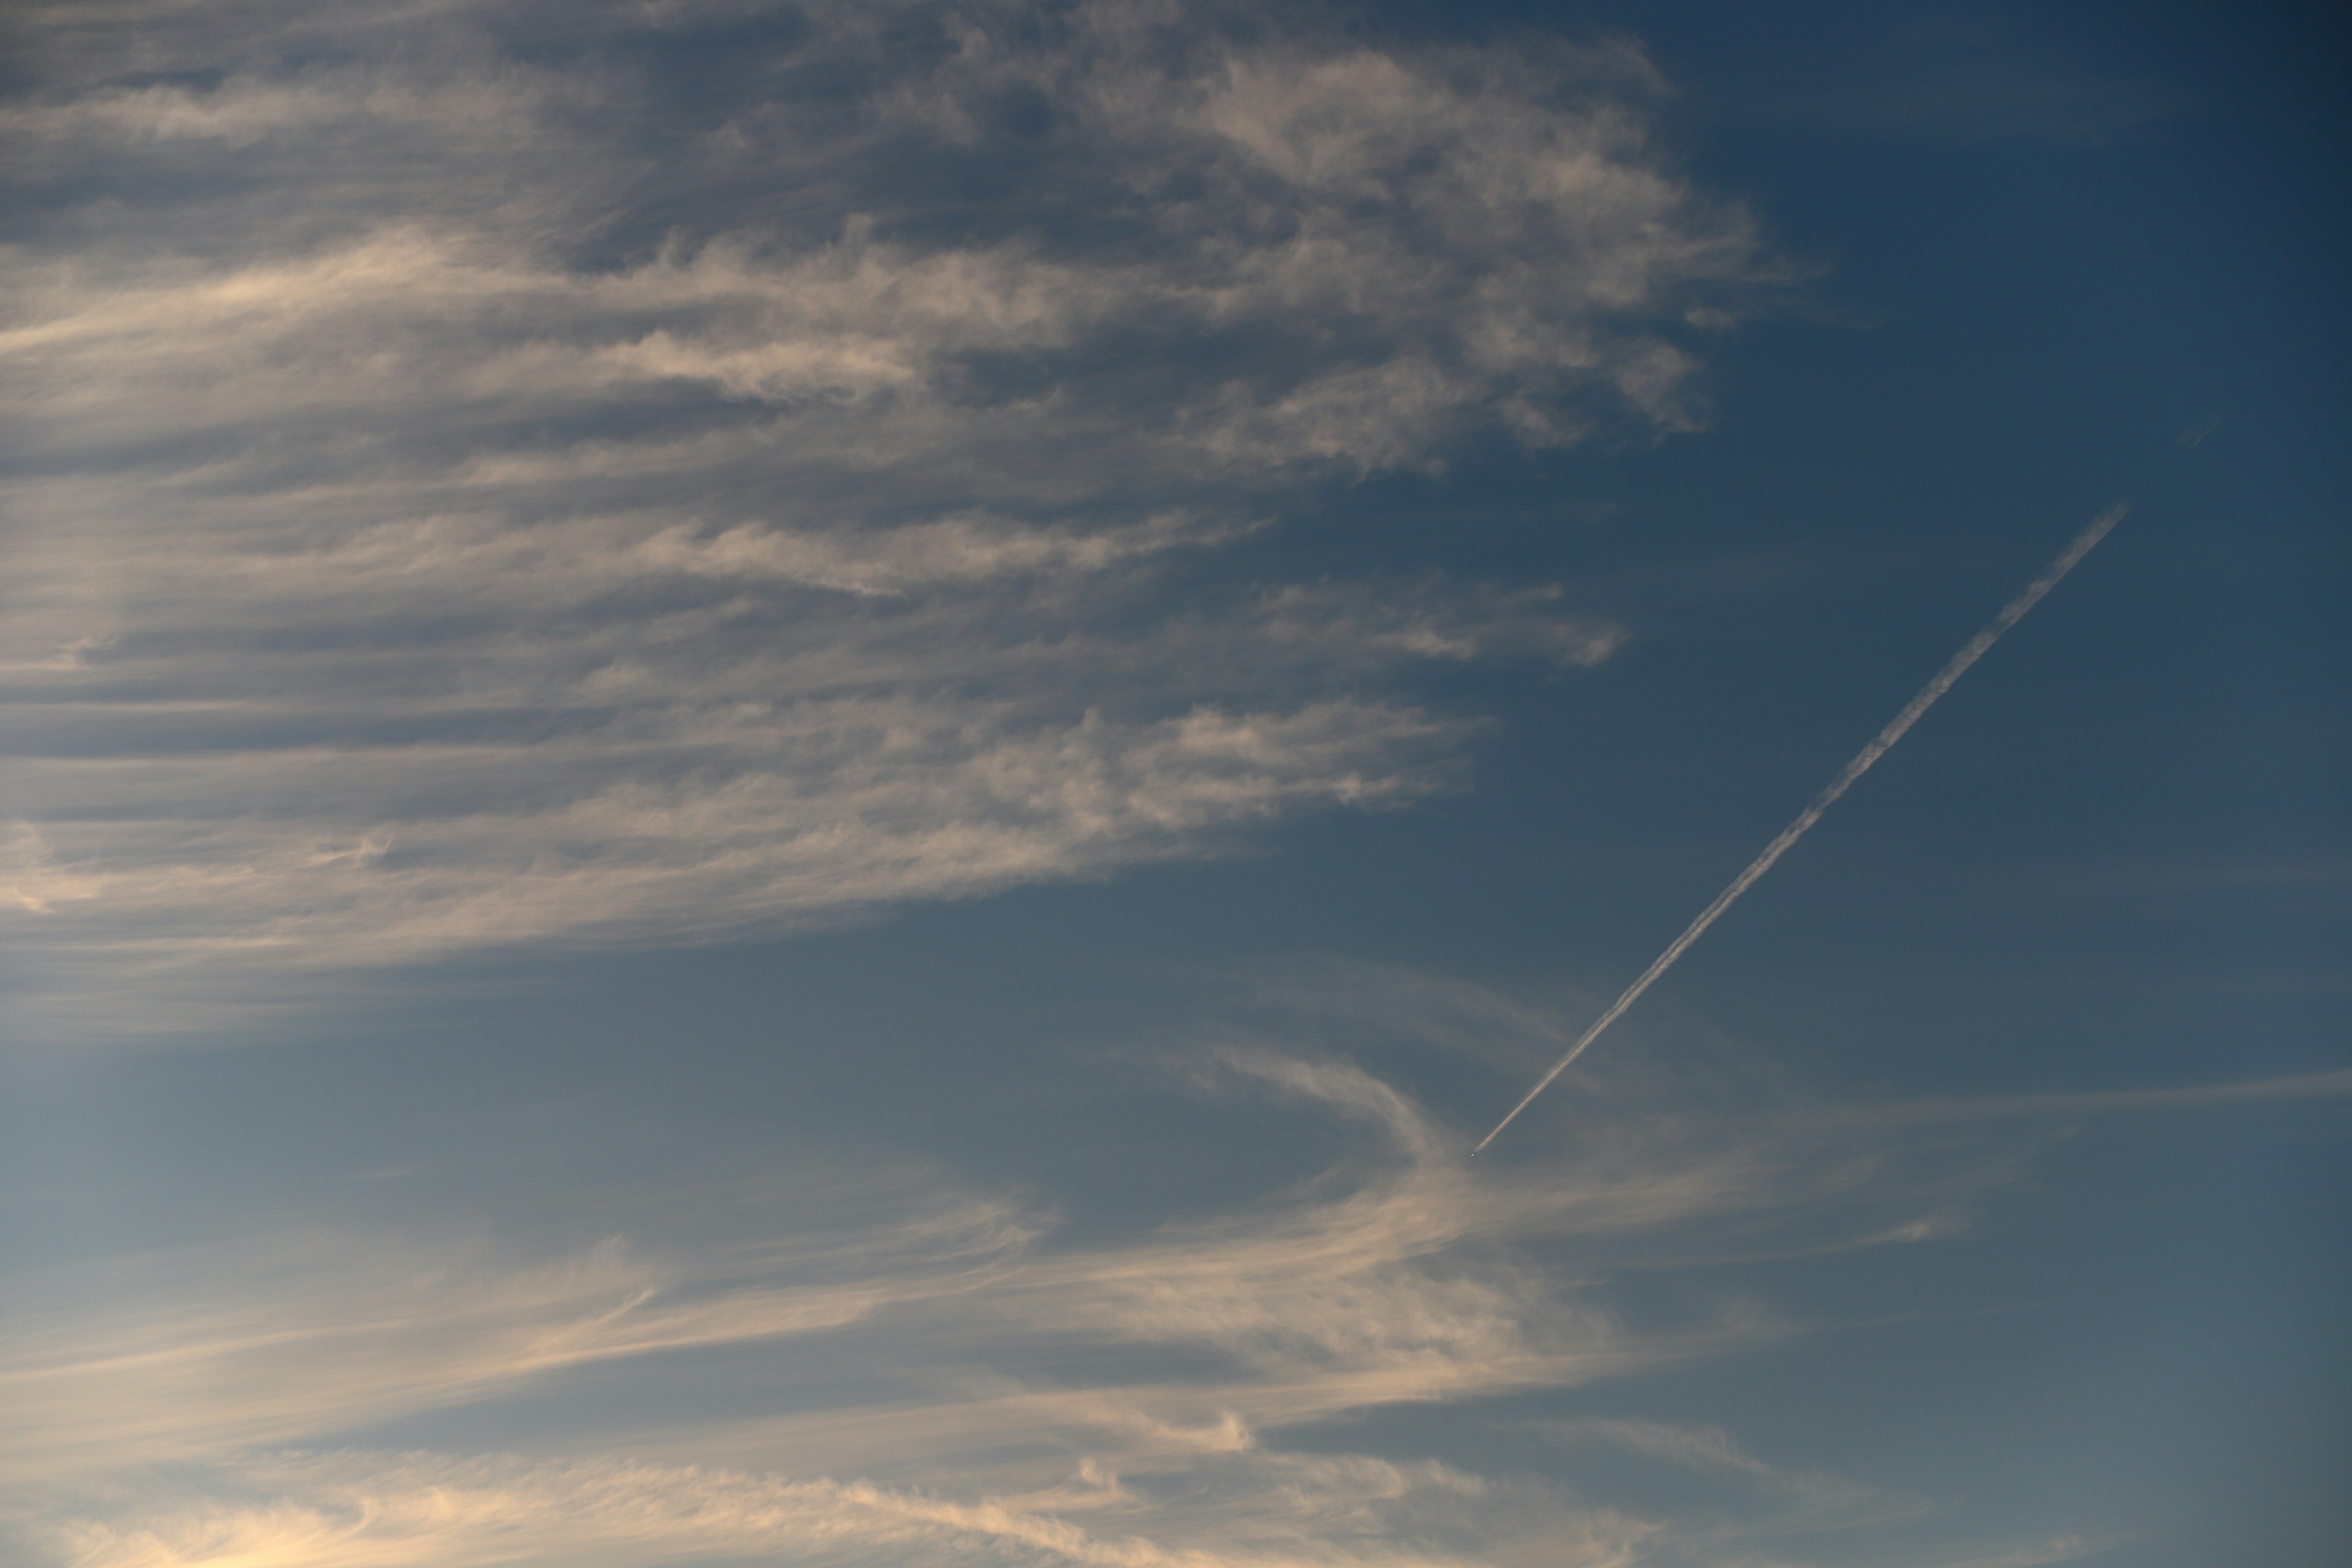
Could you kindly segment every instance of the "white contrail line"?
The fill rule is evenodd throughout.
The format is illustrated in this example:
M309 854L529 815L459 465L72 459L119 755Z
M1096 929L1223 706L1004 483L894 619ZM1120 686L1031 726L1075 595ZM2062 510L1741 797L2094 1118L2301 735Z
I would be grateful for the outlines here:
M2013 599L1949 661L1814 799L1684 931L1584 1033L1472 1152L1482 1152L1630 1006L1873 765L2006 631L2022 618L2126 514L2127 503L2117 503L2089 524L2047 568Z

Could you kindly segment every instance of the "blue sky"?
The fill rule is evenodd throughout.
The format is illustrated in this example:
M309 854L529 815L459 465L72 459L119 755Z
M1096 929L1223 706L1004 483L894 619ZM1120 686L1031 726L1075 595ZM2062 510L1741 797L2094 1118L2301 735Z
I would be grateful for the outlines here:
M2288 7L1333 5L47 1L10 21L0 335L0 1540L40 1568L831 1563L1927 1568L2334 1563L2345 1548L2347 1221L2346 415L2341 34ZM1633 976L2068 538L2119 500L2128 518L1486 1154L1470 1148Z

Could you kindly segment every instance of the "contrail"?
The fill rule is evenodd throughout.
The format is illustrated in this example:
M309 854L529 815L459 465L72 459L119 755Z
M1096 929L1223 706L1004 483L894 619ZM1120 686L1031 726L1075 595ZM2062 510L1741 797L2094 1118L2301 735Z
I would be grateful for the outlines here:
M1549 1069L1472 1152L1482 1152L1621 1016L1867 771L2002 635L2026 615L2126 514L2127 504L2117 503L2086 527L2050 565L1959 650L1785 829L1727 887L1580 1037L1560 1061Z

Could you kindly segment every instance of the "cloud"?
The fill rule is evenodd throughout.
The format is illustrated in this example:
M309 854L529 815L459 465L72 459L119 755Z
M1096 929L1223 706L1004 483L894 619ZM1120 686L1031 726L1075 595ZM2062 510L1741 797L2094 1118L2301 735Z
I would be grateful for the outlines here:
M1745 212L1698 190L1653 147L1654 72L1632 48L1386 52L1231 10L1098 6L215 7L48 5L20 20L35 79L0 115L27 149L0 328L0 405L16 433L0 608L12 827L0 914L35 983L26 1031L179 1028L393 965L546 942L694 941L1228 849L1255 826L1306 809L1398 805L1456 786L1477 719L1417 695L1415 667L1497 658L1562 669L1601 663L1623 637L1549 585L1453 582L1404 561L1391 576L1291 581L1259 542L1331 485L1403 468L1439 474L1465 437L1496 428L1528 445L1657 437L1697 424L1708 336L1775 278Z
M1091 711L1066 723L1024 717L1012 701L928 700L911 695L767 704L662 704L643 723L533 740L371 747L297 744L247 754L58 760L25 771L33 797L55 804L47 826L19 832L14 888L63 974L79 963L168 984L187 966L222 964L291 985L306 972L431 958L479 944L580 937L675 940L916 898L969 894L1201 849L1210 830L1270 816L1311 800L1372 806L1413 798L1445 781L1440 748L1461 728L1408 710L1336 700L1276 713L1198 709L1170 718L1118 722ZM204 802L207 818L154 816L160 799ZM617 686L639 672L608 666L597 672ZM282 800L303 815L263 815Z
M268 1503L203 1508L148 1523L85 1525L60 1532L74 1568L184 1568L231 1562L260 1568L332 1563L361 1568L465 1568L513 1562L518 1550L587 1565L763 1559L826 1563L939 1563L1078 1564L1089 1568L1208 1568L1366 1561L1412 1568L1459 1560L1407 1549L1338 1558L1311 1549L1247 1551L1239 1555L1157 1545L1148 1538L1119 1532L1115 1516L1100 1533L1015 1500L962 1503L919 1491L829 1480L792 1481L728 1470L606 1461L541 1462L334 1454L257 1462L239 1473L244 1484L280 1493ZM1320 1466L1328 1493L1388 1500L1415 1490L1463 1486L1454 1477L1372 1462L1342 1479L1343 1466ZM1562 1560L1597 1563L1610 1559L1580 1553Z
M2170 1090L1842 1106L1704 1048L1602 1066L1507 1158L1471 1160L1469 1126L1341 1055L1263 1044L1280 1037L1457 1054L1480 1027L1516 1042L1494 1059L1496 1091L1561 1032L1551 1006L1438 977L1326 963L1276 973L1241 992L1201 1047L1160 1057L1155 1071L1297 1146L1335 1150L1323 1170L1150 1228L1065 1226L1049 1193L992 1191L944 1170L866 1155L789 1168L772 1152L631 1173L621 1203L566 1165L562 1224L514 1205L403 1229L353 1229L328 1210L257 1232L0 1279L0 1528L32 1563L77 1568L194 1568L194 1564L739 1562L1369 1564L1780 1563L1789 1542L1831 1532L1885 1561L2059 1562L2094 1553L2110 1538L1965 1541L1949 1505L1762 1452L1726 1427L1529 1403L1828 1330L1747 1298L1748 1260L1937 1243L1995 1192L2028 1178L2053 1122L2089 1114L2342 1096L2344 1073ZM1365 1039L1365 997L1389 998L1383 1037ZM565 1122L565 1143L593 1149L614 1131ZM580 1240L583 1213L610 1215L603 1240ZM499 1157L514 1160L515 1118L499 1118Z
M754 1342L851 1325L895 1299L961 1290L1026 1244L1035 1226L1002 1204L980 1202L917 1213L849 1236L800 1235L758 1250L754 1279L711 1277L743 1258L707 1258L696 1271L614 1237L571 1256L530 1263L501 1258L478 1241L426 1247L392 1237L297 1233L217 1248L166 1252L16 1284L40 1303L12 1332L0 1369L8 1411L0 1420L9 1480L204 1458L489 1398L568 1369L703 1345Z
M2165 1089L2029 1094L1895 1103L1837 1113L1889 1123L1985 1121L1999 1119L2076 1118L2121 1111L2210 1108L2231 1104L2352 1096L2352 1069L2337 1069L2263 1079Z
M406 1413L475 1403L573 1368L847 1329L887 1310L895 1357L931 1343L1032 1366L1037 1380L972 1394L987 1447L1000 1448L1021 1425L1123 1429L1145 1448L1246 1452L1262 1428L1295 1426L1369 1405L1580 1380L1728 1342L1715 1329L1647 1348L1629 1342L1607 1314L1549 1297L1536 1275L1499 1256L1458 1268L1438 1259L1530 1234L1569 1235L1595 1224L1594 1199L1622 1201L1663 1173L1622 1173L1575 1202L1470 1181L1457 1139L1392 1088L1345 1064L1224 1051L1208 1059L1202 1084L1261 1093L1382 1133L1391 1152L1364 1169L1334 1173L1349 1189L1107 1245L1049 1247L1050 1219L1018 1202L886 1175L860 1185L898 1196L900 1215L861 1214L846 1227L737 1237L673 1258L618 1237L551 1259L504 1259L478 1241L440 1245L301 1234L117 1261L102 1268L18 1281L0 1426L20 1478L343 1433ZM1086 1347L1188 1347L1205 1359L1191 1377L1118 1387L1061 1386L1047 1366ZM1731 1196L1711 1181L1675 1174L1638 1208L1656 1226L1718 1207ZM937 1394L908 1406L880 1399L866 1416L940 1436ZM826 1409L816 1417L836 1448L857 1414Z
M1041 1199L978 1192L935 1169L766 1175L755 1203L684 1170L650 1213L694 1213L699 1226L551 1251L521 1238L289 1230L5 1279L9 1330L0 1366L0 1514L34 1561L81 1568L236 1563L459 1563L542 1558L621 1566L685 1561L1407 1564L1533 1561L1628 1564L1718 1561L1795 1531L1908 1529L1933 1518L1916 1499L1757 1457L1720 1428L1620 1418L1540 1422L1509 1463L1399 1413L1518 1409L1528 1393L1619 1380L1769 1342L1797 1327L1734 1295L1664 1315L1612 1283L1617 1272L1739 1258L1778 1230L1876 1247L1912 1239L1887 1218L1962 1201L2021 1173L2013 1151L1985 1131L1924 1137L1916 1122L1827 1117L1740 1098L1737 1115L1625 1100L1538 1163L1470 1162L1467 1138L1390 1082L1339 1059L1223 1047L1174 1062L1201 1093L1266 1102L1350 1132L1339 1163L1314 1179L1149 1231L1065 1236ZM1655 1473L1626 1501L1583 1456L1604 1450Z

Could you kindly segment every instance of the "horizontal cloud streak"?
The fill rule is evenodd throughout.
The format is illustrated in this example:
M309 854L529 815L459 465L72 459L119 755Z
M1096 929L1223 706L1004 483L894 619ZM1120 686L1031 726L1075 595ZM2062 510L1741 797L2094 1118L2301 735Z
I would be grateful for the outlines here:
M1714 1224L1805 1208L1865 1233L1885 1212L1979 1185L1983 1148L1816 1121L1629 1119L1571 1165L1472 1173L1466 1142L1389 1083L1330 1059L1223 1049L1193 1059L1196 1080L1375 1136L1324 1180L1143 1235L1063 1240L1037 1205L969 1194L933 1172L860 1181L856 1223L834 1226L783 1184L751 1210L700 1188L665 1200L740 1217L703 1240L646 1247L620 1237L562 1258L529 1259L490 1246L298 1234L5 1280L11 1327L0 1362L0 1447L20 1539L75 1568L218 1561L463 1563L518 1552L617 1565L782 1553L796 1561L1332 1564L1486 1562L1505 1539L1554 1562L1665 1561L1711 1537L1655 1517L1563 1501L1556 1488L1429 1458L1328 1451L1335 1420L1402 1405L1457 1405L1608 1379L1755 1343L1785 1329L1737 1302L1694 1321L1650 1321L1615 1300L1591 1262L1600 1246L1700 1241ZM1912 1505L1828 1476L1782 1475L1717 1431L1617 1422L1581 1434L1750 1499L1759 1530L1906 1518ZM510 1434L508 1458L388 1448L365 1434L461 1408ZM582 1429L527 1414L593 1373L606 1398L645 1394L644 1415ZM690 1397L712 1374L761 1390L761 1415ZM745 1220L798 1213L803 1223L741 1228Z
M1526 1467L1469 1462L1432 1426L1420 1452L1356 1452L1355 1420L1401 1406L1460 1407L1630 1375L1768 1342L1795 1327L1731 1297L1696 1315L1662 1316L1611 1283L1617 1271L1741 1260L1765 1236L1805 1234L1822 1249L1913 1244L1956 1230L1955 1209L2025 1169L1987 1116L2167 1103L2179 1096L2044 1096L2031 1104L1826 1108L1733 1081L1661 1094L1603 1080L1610 1105L1563 1158L1496 1167L1397 1087L1339 1059L1221 1047L1172 1063L1205 1092L1265 1100L1349 1131L1343 1160L1318 1179L1140 1234L1064 1237L1041 1203L974 1194L939 1171L763 1176L755 1205L683 1171L651 1207L728 1217L700 1232L534 1257L500 1244L297 1232L4 1280L10 1327L0 1359L0 1502L34 1561L87 1568L189 1568L205 1563L488 1563L526 1554L616 1567L767 1556L834 1563L1428 1564L1510 1561L1666 1564L1720 1560L1802 1531L1906 1531L1937 1514L1922 1500L1758 1457L1721 1428L1619 1417L1534 1421ZM1536 1461L1549 1451L1650 1468L1706 1500L1675 1511L1610 1504L1602 1470L1580 1463L1573 1491ZM1454 983L1432 992L1433 1045L1464 1016L1536 1017L1524 1005ZM2341 1093L2337 1074L2194 1091L2206 1102ZM564 1390L588 1387L630 1416L583 1428L562 1416ZM474 1452L416 1446L436 1415L464 1410ZM1391 995L1435 984L1391 974ZM1284 999L1299 1018L1311 976Z
M1744 213L1698 194L1650 145L1654 76L1632 49L1378 52L1315 33L1138 4L1050 14L1012 5L814 7L775 16L751 57L689 106L620 63L734 26L732 9L234 8L119 16L60 5L26 23L37 85L3 109L33 203L1 258L0 405L14 429L0 658L13 813L0 915L66 1026L142 1027L300 994L299 978L550 940L693 940L1219 850L1250 825L1317 805L1400 804L1455 784L1472 717L1428 710L1405 674L1414 662L1507 657L1571 668L1604 659L1622 633L1564 611L1559 592L1437 580L1286 582L1255 542L1330 482L1443 465L1482 428L1537 446L1690 427L1706 342L1772 274ZM558 20L564 47L518 53L511 40Z
M580 1565L747 1560L782 1552L801 1563L1076 1564L1089 1568L1283 1568L1286 1565L1366 1560L1407 1568L1459 1562L1454 1555L1405 1550L1339 1559L1310 1546L1245 1551L1168 1549L1119 1530L1115 1515L1098 1533L1019 1499L960 1502L915 1490L825 1479L795 1481L720 1469L610 1462L530 1463L510 1459L454 1461L422 1456L333 1455L263 1462L245 1468L239 1479L280 1491L282 1500L247 1508L215 1507L142 1525L86 1525L64 1532L75 1568L170 1568L226 1560L259 1568L333 1563L376 1568L469 1568L513 1562L517 1542ZM1384 1502L1419 1489L1477 1491L1474 1482L1372 1461L1359 1467L1358 1489ZM1587 1555L1563 1561L1601 1563L1610 1557Z

